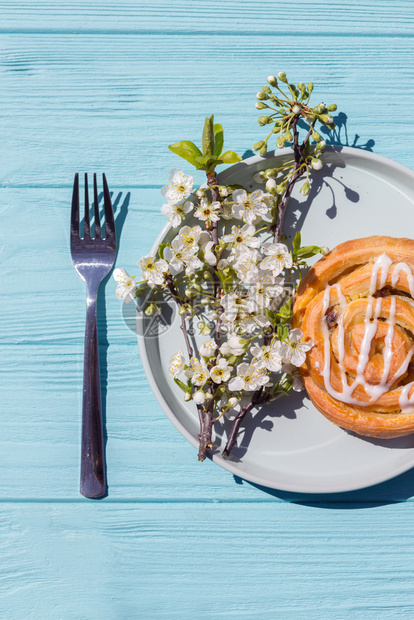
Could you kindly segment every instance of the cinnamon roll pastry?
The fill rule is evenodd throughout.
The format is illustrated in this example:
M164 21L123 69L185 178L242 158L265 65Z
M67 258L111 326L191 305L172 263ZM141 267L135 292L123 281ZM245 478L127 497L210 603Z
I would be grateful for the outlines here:
M366 436L391 438L414 433L414 239L375 236L342 243L314 265L303 280L296 295L294 306L293 326L301 329L306 340L312 341L313 345L301 370L307 392L315 407L332 422L344 428Z

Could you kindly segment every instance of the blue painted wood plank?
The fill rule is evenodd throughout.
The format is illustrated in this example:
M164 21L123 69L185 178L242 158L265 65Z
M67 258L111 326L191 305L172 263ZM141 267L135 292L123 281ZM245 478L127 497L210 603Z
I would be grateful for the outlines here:
M309 620L354 618L358 620L410 618L414 615L412 558L414 553L411 519L412 507L405 504L350 510L325 506L259 505L240 503L236 505L107 505L89 502L85 504L49 504L23 503L0 507L0 546L2 554L0 608L9 620L37 620L48 617L65 620L117 620L125 618L168 620L177 615L181 620L242 619L261 618L268 620L279 618Z
M247 0L212 0L207 4L199 0L160 0L155 3L131 0L125 0L121 2L69 0L57 3L52 0L26 0L18 3L8 0L0 3L2 17L1 30L6 31L46 32L50 34L58 34L66 32L96 32L119 33L132 32L145 33L208 34L212 32L279 35L289 33L292 37L298 33L318 37L325 34L358 34L404 36L413 36L413 18L411 2L404 0L391 4L385 0L372 0L324 1L315 3L311 0L305 0L300 3L300 10L292 10L292 4L284 0L274 4L261 0L252 3Z
M217 120L224 124L226 145L242 154L251 152L251 146L265 133L256 123L255 94L269 73L285 69L292 81L315 81L314 101L336 102L344 116L339 117L340 129L334 137L335 142L359 146L368 145L379 153L411 166L411 134L406 125L407 103L413 97L414 69L408 60L414 56L414 39L354 37L343 38L327 37L320 43L307 36L248 37L236 35L162 36L63 35L59 36L1 35L2 110L0 131L8 150L0 171L0 183L4 186L68 186L77 170L105 170L115 187L162 186L170 168L179 165L180 160L166 149L169 143L185 138L199 140L205 114L215 113ZM384 123L384 110L391 111L392 120Z

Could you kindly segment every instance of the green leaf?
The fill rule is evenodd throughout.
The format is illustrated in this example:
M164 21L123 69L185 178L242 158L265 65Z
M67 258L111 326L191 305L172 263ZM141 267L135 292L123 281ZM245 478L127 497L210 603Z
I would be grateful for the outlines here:
M174 378L174 381L184 392L192 394L191 393L191 387L189 387L180 380L178 378Z
M221 124L214 124L214 134L215 138L214 153L213 153L215 157L219 157L220 156L222 152L224 139L224 135L223 128Z
M270 310L266 308L265 311L266 316L268 317L270 321L272 326L275 326L277 322L276 313L275 313Z
M193 142L189 141L182 141L171 145L170 144L168 148L174 153L178 155L196 167L196 158L202 155L200 150Z
M203 130L202 139L201 143L203 155L213 156L215 148L214 122L214 115L210 115L212 116L206 118Z
M289 333L289 329L287 325L285 324L279 324L277 327L277 332L278 336L281 341L285 340L288 337Z
M295 254L299 250L301 243L301 233L298 231L297 231L292 241L292 246Z
M238 154L234 152L229 150L224 153L220 158L223 162L223 163L228 164L236 163L242 161L242 159Z
M321 249L319 246L305 246L301 248L296 252L297 257L303 259L309 258L319 253Z
M293 313L292 314L291 306L292 302L292 298L289 298L286 302L279 310L277 314L277 316L281 318L283 322L287 322L291 317Z

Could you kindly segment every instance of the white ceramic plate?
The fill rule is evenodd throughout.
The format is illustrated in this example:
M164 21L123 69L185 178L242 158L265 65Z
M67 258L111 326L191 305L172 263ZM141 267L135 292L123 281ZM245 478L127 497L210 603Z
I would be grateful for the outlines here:
M288 396L246 416L237 444L227 461L220 456L231 424L228 420L216 431L214 462L236 475L260 485L287 491L311 493L343 492L365 487L390 479L414 466L414 435L397 439L381 440L359 437L337 427L320 415L303 392ZM300 196L297 185L290 202L283 229L289 239L301 229L303 245L314 244L332 247L346 240L373 235L414 236L414 172L391 160L363 150L344 147L329 148L324 158L324 169L314 174L310 196ZM197 448L198 419L195 404L183 402L181 390L175 385L168 373L169 357L179 349L185 350L178 318L167 310L164 323L153 329L148 320L137 317L138 342L145 372L156 397L167 416L188 441ZM254 156L228 169L219 176L225 183L240 183L250 189L257 188L252 178L257 171L273 166L292 153L290 149L284 149L265 157ZM160 242L172 233L166 225L153 245L154 253Z

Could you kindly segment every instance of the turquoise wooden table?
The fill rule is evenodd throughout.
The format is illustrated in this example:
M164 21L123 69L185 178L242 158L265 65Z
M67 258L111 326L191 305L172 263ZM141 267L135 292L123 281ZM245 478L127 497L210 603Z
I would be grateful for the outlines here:
M170 169L180 164L166 146L175 140L198 138L205 116L214 113L225 128L228 147L246 155L261 136L254 111L255 94L269 73L285 70L294 82L313 80L318 98L336 102L343 113L335 142L370 149L412 167L413 159L414 21L411 2L378 0L288 3L184 0L136 1L25 0L0 2L1 90L1 249L2 281L0 487L0 618L10 620L228 619L283 619L414 618L414 471L366 490L332 495L304 495L274 491L237 479L211 462L197 463L196 452L171 425L150 391L140 363L135 335L125 326L110 278L102 288L99 305L100 350L107 439L108 496L99 502L79 496L80 426L85 287L73 269L69 253L69 210L74 172L105 171L112 191L119 237L118 265L134 271L137 259L148 252L163 223L160 190Z

